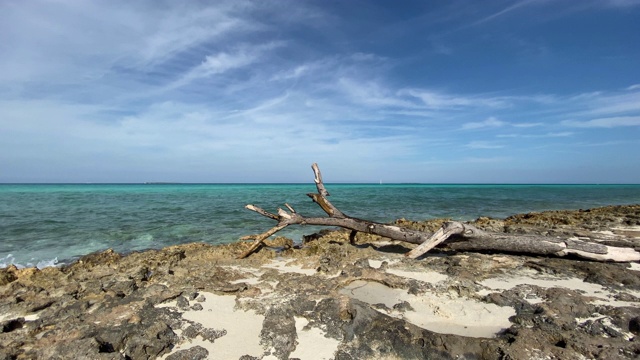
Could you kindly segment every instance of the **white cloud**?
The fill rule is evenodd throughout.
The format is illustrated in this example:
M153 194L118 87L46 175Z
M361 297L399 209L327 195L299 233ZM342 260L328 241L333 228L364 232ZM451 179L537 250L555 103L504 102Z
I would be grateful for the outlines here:
M203 61L183 75L177 80L168 85L165 90L173 89L184 86L196 80L210 77L213 75L222 74L228 71L240 69L261 61L267 52L282 45L282 43L270 43L258 46L246 45L238 46L238 48L232 52L220 52L215 54L207 55Z
M590 117L599 116L608 117L618 115L633 115L629 113L640 112L640 92L634 91L635 92L630 92L607 94L603 94L600 96L588 99L584 99L584 101L573 101L575 107L580 107L587 110L576 111L575 114L578 117Z
M543 126L544 124L545 123L537 122L535 123L512 123L511 125L515 127L523 128L527 128Z
M501 127L506 125L509 124L505 122L498 119L494 117L490 117L485 120L480 122L471 122L465 123L462 125L462 129L465 130L479 129L486 128L492 128Z
M417 106L409 101L395 96L392 90L374 81L368 81L364 82L355 80L351 78L344 77L339 79L337 83L339 89L353 101L357 103L378 107L389 107L412 108L417 108Z
M496 135L496 137L501 138L546 138L563 137L567 137L572 136L575 134L572 132L548 132L550 133L540 134L500 134Z
M474 149L499 149L505 147L502 145L494 144L489 142L483 141L472 141L466 145L467 148Z
M636 126L640 126L640 116L621 116L623 117L618 117L600 118L588 120L581 121L569 120L562 121L561 124L567 126L571 127L592 128L610 128L619 127Z
M460 151L512 147L509 137L527 139L522 146L552 143L564 146L565 140L543 141L538 139L575 137L575 142L590 142L593 131L562 131L574 127L637 126L640 109L640 83L615 91L580 90L577 94L545 94L543 85L516 83L508 69L490 69L506 71L500 81L477 83L475 78L453 73L456 64L445 64L443 70L423 67L432 60L444 61L423 46L386 57L377 52L355 53L353 49L376 49L366 41L377 40L382 50L401 29L373 26L370 19L341 19L337 7L298 2L227 1L182 3L145 1L131 2L115 0L106 2L0 2L0 110L0 166L7 157L37 169L38 156L55 159L60 169L69 169L78 164L102 164L125 169L127 161L153 164L159 173L170 166L185 171L188 163L199 163L197 171L204 174L203 163L225 173L257 158L306 168L310 161L325 159L352 165L336 165L347 173L355 163L379 163L387 169L405 161L413 170L416 159L435 157L461 162ZM444 54L452 49L463 58L469 52L451 35L437 38ZM497 10L485 22L514 16L521 3ZM360 32L357 39L349 33L363 24L385 36ZM477 158L476 162L500 160L496 158ZM630 142L631 132L618 132ZM424 36L412 40L425 43ZM99 159L82 158L97 155Z
M412 97L419 99L428 109L452 109L470 107L492 107L496 108L508 106L510 102L508 98L502 97L461 96L451 95L439 92L413 88L415 89L402 89L398 91L398 95Z
M509 161L510 159L509 157L499 156L497 157L469 157L462 159L462 162L467 163L497 163Z
M543 136L544 137L567 137L572 136L575 134L572 132L555 132L551 133L548 133Z
M615 7L625 7L636 6L640 5L640 0L606 0L605 3Z

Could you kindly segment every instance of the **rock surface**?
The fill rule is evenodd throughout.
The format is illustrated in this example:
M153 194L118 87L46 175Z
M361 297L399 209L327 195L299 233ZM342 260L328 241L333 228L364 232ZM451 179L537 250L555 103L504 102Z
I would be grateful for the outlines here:
M295 248L289 239L279 238L246 260L235 259L248 245L243 243L215 246L197 243L135 253L123 256L108 250L86 256L71 265L41 269L0 268L0 359L423 359L631 359L640 357L640 266L636 263L602 263L572 259L503 254L455 253L440 247L418 261L403 258L410 245L358 233L356 246L349 244L347 231L338 230L307 237L308 242ZM473 224L486 230L576 237L615 246L640 247L640 204L574 211L555 211L517 215L504 219L480 218ZM434 231L444 220L417 222L401 219L397 225Z

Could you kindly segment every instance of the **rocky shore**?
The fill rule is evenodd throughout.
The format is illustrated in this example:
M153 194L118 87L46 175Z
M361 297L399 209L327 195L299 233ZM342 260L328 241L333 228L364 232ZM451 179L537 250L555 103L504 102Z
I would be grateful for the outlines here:
M347 231L335 230L309 236L304 244L296 247L290 239L277 238L248 259L235 259L248 245L243 243L215 246L197 243L123 255L108 251L89 255L68 266L39 269L0 268L0 359L467 359L632 359L640 357L640 265L636 263L609 263L519 254L466 253L447 250L446 245L417 260L403 258L411 245L358 233L356 246L349 243ZM630 247L640 250L640 204L573 211L554 211L516 215L503 219L481 218L472 223L479 228L493 231L575 237L608 245ZM417 222L400 219L398 225L433 232L444 220Z

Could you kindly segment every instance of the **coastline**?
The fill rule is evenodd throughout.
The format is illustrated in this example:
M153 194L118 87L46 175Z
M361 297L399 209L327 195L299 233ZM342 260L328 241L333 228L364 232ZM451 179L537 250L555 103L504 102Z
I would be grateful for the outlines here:
M511 358L635 358L640 352L640 266L636 263L598 263L578 259L505 254L456 253L440 249L418 260L405 259L402 254L411 246L359 233L356 246L349 245L348 232L339 230L329 232L297 249L289 238L275 238L268 247L242 261L234 258L248 245L240 242L222 245L194 243L121 255L109 250L88 255L69 265L41 269L8 267L0 270L0 358L19 358L168 359L192 358L265 359L367 359L454 358L467 355L486 359ZM577 237L615 246L640 247L640 204L568 211L552 211L515 215L502 219L479 218L473 223L486 230ZM400 225L433 231L442 223L442 219L419 222L397 220Z
M85 255L110 248L120 253L198 242L211 244L230 243L245 235L262 231L270 221L242 208L247 204L254 204L268 210L275 210L287 202L301 214L308 215L318 214L319 208L304 195L315 190L314 184L278 184L258 185L242 184L116 185L0 185L0 268L8 265L45 267L57 263L69 263ZM640 185L557 185L387 184L382 185L330 184L331 199L349 216L385 223L391 222L400 217L416 221L438 218L448 218L458 221L472 221L481 216L501 218L524 212L594 208L611 204L640 204ZM312 227L290 227L279 233L298 242L306 235L320 230Z

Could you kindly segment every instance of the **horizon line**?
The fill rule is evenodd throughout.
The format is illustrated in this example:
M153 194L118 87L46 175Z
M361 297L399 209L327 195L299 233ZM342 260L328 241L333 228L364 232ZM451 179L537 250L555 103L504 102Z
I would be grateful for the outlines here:
M314 185L314 182L0 182L0 185L145 185L150 186L173 185ZM380 186L391 185L596 185L640 185L640 183L605 183L587 182L583 183L563 182L536 182L538 183L514 182L497 183L491 182L391 182L387 183L369 182L324 182L325 185L376 185Z

